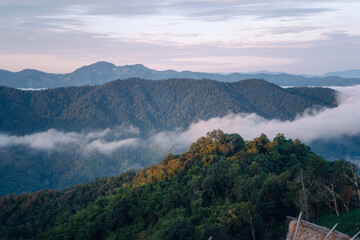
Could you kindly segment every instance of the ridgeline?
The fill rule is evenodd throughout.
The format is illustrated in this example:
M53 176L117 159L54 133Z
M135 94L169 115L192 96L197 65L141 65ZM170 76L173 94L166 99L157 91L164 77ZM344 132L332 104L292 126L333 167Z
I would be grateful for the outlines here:
M186 128L192 123L199 120L207 120L211 118L224 116L230 113L255 113L267 119L291 120L309 108L337 106L334 90L323 88L283 88L263 80L252 79L229 83L211 80L175 79L160 81L131 78L127 80L118 80L98 86L69 87L35 91L26 91L5 87L0 87L0 132L19 135L43 131L53 128L65 131L97 130L109 127L132 125L144 131L153 131L172 130L178 128Z
M148 68L141 64L118 66L108 62L101 61L90 65L81 67L70 73L62 74L47 73L33 69L26 69L19 72L12 72L0 69L0 85L17 88L49 88L75 86L94 85L100 85L118 79L139 78L157 80L163 80L176 78L195 79L209 79L227 82L232 82L249 79L262 79L278 85L287 86L348 86L360 84L359 70L329 73L323 76L314 77L281 73L262 72L254 73L241 73L221 74L201 72L183 71L180 72L172 70L160 71Z

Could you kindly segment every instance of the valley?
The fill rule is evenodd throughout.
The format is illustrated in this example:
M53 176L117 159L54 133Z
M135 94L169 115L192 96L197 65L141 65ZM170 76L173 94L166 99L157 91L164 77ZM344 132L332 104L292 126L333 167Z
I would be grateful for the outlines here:
M360 2L332 0L313 1L257 0L251 1L229 0L91 1L16 1L2 0L0 7L0 240L84 240L291 240L308 239L317 240L360 239L360 53Z
M323 108L333 109L337 107L336 91L325 88L282 88L276 85L262 80L252 79L229 83L207 80L177 79L155 81L132 78L127 80L118 80L98 86L68 87L34 91L26 91L0 86L0 141L0 179L0 195L12 193L33 192L44 188L48 189L55 188L61 189L80 183L85 183L102 176L113 176L130 169L136 170L158 162L169 153L181 153L197 138L214 128L223 128L226 124L211 126L213 119L225 120L232 115L240 120L232 120L234 128L241 126L242 116L254 114L260 118L254 122L277 120L281 122L291 121L306 110L312 109L313 113ZM190 130L193 126L200 130ZM201 127L202 123L209 126Z

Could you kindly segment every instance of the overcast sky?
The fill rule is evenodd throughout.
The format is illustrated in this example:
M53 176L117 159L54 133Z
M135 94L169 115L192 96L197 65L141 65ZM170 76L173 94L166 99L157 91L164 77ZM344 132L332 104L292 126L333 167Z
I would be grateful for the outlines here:
M0 0L0 68L15 71L27 68L34 68L44 71L58 73L70 72L79 67L99 61L107 61L120 65L141 63L148 67L159 70L173 69L212 72L243 72L264 70L311 74L321 74L331 71L360 68L360 0L295 1L273 0L195 0L191 1L165 0L150 1L146 0L105 0L101 1L89 0L64 0L60 1L40 0Z

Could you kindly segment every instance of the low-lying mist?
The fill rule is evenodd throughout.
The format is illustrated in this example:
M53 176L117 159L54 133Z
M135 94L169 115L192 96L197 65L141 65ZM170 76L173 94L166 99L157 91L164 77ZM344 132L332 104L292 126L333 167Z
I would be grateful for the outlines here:
M102 176L114 176L131 168L135 170L160 161L169 153L179 154L188 149L190 144L214 129L220 129L227 133L238 133L246 140L250 140L264 133L271 139L279 133L283 133L287 138L298 139L311 146L314 151L327 159L332 160L341 158L354 161L359 160L360 152L360 85L351 87L339 87L333 88L339 92L338 97L339 107L316 110L310 109L302 114L292 121L268 120L256 114L230 114L225 117L199 121L191 124L189 128L154 133L146 136L135 127L117 127L91 132L64 132L53 129L24 136L16 136L5 134L0 134L0 195L11 193L31 192L45 188L56 188L60 189L79 183L85 183Z
M136 145L138 140L138 139L130 136L137 136L139 133L139 129L132 127L126 128L116 128L112 129L108 128L102 131L97 131L85 133L67 132L58 131L54 129L50 129L46 131L23 136L11 136L4 134L0 134L0 148L15 146L17 145L30 147L35 150L52 151L62 151L69 144L78 146L78 149L85 153L93 151L97 151L104 154L110 154L117 149L131 145Z
M63 132L53 129L43 132L22 136L11 136L4 134L0 134L0 147L4 147L18 145L25 145L37 150L56 151L60 151L68 144L77 145L79 150L85 153L96 151L103 154L110 154L117 150L131 146L144 145L151 148L155 146L161 149L165 152L179 151L188 148L191 143L208 132L214 129L220 129L227 133L237 133L247 140L252 139L264 133L270 138L274 137L279 133L283 133L288 138L297 138L305 143L310 144L316 140L335 140L343 136L357 136L360 132L360 85L348 87L333 87L339 92L338 97L339 106L335 108L327 108L316 112L309 110L300 115L293 121L268 120L256 114L230 114L221 118L214 118L206 121L202 120L191 124L189 128L185 130L166 131L157 133L145 138L141 137L141 134L138 129L134 127L124 128L110 128L100 131L87 133L67 132Z
M339 106L335 108L325 108L315 111L310 109L299 115L292 121L268 120L256 114L230 114L221 118L215 118L205 121L201 121L194 123L185 131L163 132L156 134L153 138L158 144L171 146L184 143L188 144L192 142L197 138L204 135L209 131L213 129L220 129L227 133L237 133L247 140L252 139L264 133L270 138L274 137L279 133L284 133L287 138L297 138L308 144L317 139L329 140L338 138L345 135L350 136L357 136L360 132L360 103L360 85L349 87L333 87L339 92L337 97Z

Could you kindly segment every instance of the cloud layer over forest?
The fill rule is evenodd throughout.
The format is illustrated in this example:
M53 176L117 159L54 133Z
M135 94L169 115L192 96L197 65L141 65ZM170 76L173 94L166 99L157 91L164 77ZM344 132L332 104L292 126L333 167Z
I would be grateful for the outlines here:
M360 91L360 85L348 87L334 87L339 92L338 96L339 106L335 108L327 109L322 109L315 114L310 110L300 115L293 121L267 120L256 114L230 114L221 118L215 118L205 121L199 121L192 124L187 130L179 130L167 132L160 132L144 139L140 137L139 131L136 127L105 129L106 130L87 133L67 132L58 131L54 129L29 135L21 136L11 136L4 134L0 134L0 148L16 146L27 146L35 150L54 151L61 151L65 149L68 144L77 145L79 150L86 153L94 151L104 154L110 154L117 150L132 146L153 147L158 148L167 153L181 151L189 147L189 145L197 139L213 129L220 129L227 133L238 133L246 140L252 139L264 133L271 139L279 133L283 133L285 137L294 139L297 138L308 144L313 141L319 139L329 140L338 138L344 135L351 136L355 136L360 134Z

